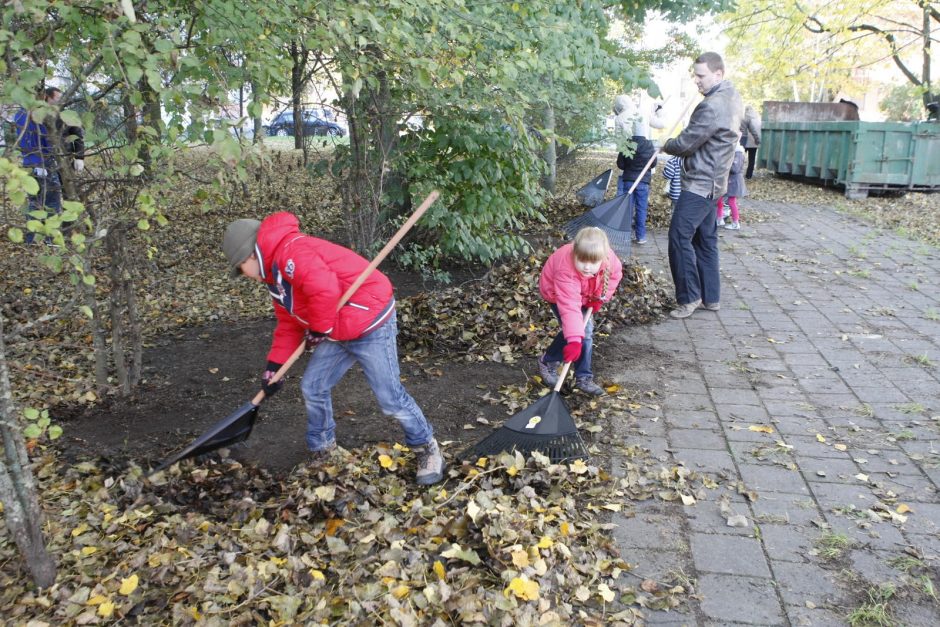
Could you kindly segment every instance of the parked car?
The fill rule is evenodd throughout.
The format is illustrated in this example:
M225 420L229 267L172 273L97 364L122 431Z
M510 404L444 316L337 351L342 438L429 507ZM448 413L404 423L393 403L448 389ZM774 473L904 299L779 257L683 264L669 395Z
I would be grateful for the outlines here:
M326 135L343 137L347 131L337 123L324 119L312 111L303 110L303 127L305 135ZM294 136L294 116L293 111L284 111L273 118L267 128L268 136Z

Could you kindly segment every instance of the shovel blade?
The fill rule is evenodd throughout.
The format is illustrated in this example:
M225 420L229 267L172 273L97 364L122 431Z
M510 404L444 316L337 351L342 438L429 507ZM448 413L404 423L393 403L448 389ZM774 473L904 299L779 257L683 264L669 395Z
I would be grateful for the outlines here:
M156 473L184 459L201 455L245 440L249 437L257 418L258 406L249 401L241 406L229 415L216 423L184 449L166 460L149 473L148 476Z

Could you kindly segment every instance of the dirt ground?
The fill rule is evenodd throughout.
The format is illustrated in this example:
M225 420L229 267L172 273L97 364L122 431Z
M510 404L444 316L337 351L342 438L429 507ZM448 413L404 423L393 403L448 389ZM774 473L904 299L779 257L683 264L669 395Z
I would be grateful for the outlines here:
M255 396L274 324L273 319L237 324L218 324L186 329L176 334L160 337L148 345L144 355L144 382L129 399L116 398L97 406L58 408L56 414L66 433L58 443L67 460L102 458L119 467L133 461L145 468L156 465ZM459 354L417 359L400 351L399 358L403 382L428 417L447 452L455 454L489 434L492 427L476 420L481 417L495 427L512 414L505 406L486 399L496 397L503 386L522 386L534 373L534 359L505 364L486 361L467 361ZM250 440L233 448L232 456L281 476L306 459L304 436L306 419L298 381L305 363L302 358L289 375L283 390L263 404ZM354 365L333 391L338 445L351 449L381 442L403 442L403 434L395 421L382 415L360 369ZM602 338L596 345L595 368L603 381L605 360L611 365L626 357L614 342ZM418 277L389 271L399 299L426 288Z

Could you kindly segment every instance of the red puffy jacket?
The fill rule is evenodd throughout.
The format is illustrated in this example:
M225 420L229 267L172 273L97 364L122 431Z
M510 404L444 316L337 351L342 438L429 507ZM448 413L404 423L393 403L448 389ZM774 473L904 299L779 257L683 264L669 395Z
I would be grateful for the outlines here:
M299 233L299 220L290 212L278 212L262 221L257 235L256 252L259 258L262 278L271 293L278 322L267 359L276 363L284 363L303 340L306 329L328 335L329 339L341 341L358 339L382 325L393 312L395 304L392 285L387 277L375 269L341 309L336 311L339 299L370 263L350 249L325 240Z

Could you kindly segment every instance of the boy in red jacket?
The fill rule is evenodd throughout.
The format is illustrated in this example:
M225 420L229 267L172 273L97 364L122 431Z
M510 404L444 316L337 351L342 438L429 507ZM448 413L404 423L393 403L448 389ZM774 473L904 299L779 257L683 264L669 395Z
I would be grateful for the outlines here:
M262 377L262 388L267 396L274 394L284 382L268 383L274 374L305 339L316 346L300 382L308 416L306 441L315 458L322 458L336 447L331 391L354 361L360 364L384 414L395 417L404 429L406 443L417 455L417 484L430 485L443 480L444 463L431 426L414 400L401 385L397 352L397 323L392 285L384 274L375 269L338 312L338 300L370 263L351 250L328 241L301 234L297 217L287 212L278 212L261 221L244 219L229 224L224 235L223 248L233 276L242 275L265 284L272 295L277 322L265 372Z

